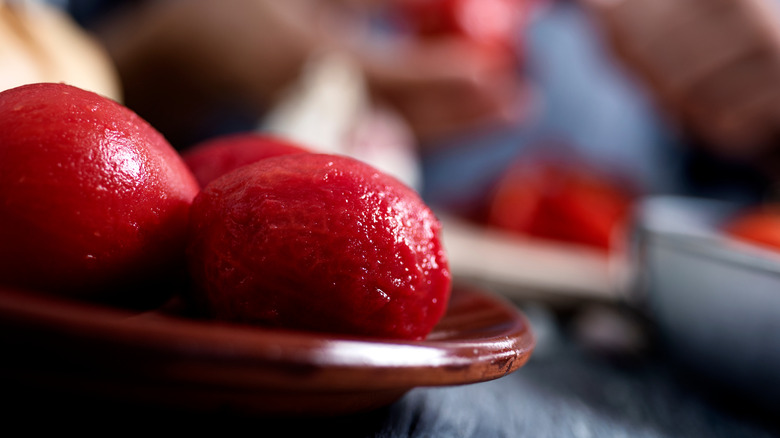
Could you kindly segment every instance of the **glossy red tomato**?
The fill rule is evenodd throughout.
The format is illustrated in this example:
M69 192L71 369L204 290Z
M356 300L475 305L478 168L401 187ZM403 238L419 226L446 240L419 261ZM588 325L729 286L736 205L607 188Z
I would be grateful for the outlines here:
M197 197L192 206L188 253L190 272L195 282L194 301L216 319L294 329L394 339L423 339L444 314L450 294L451 280L447 259L440 238L440 223L416 193L395 179L362 162L347 157L322 154L299 154L273 157L240 168L213 181Z
M99 299L107 298L130 283L166 271L183 260L183 248L189 207L198 190L197 182L178 154L157 131L130 110L114 101L91 92L63 84L44 83L23 86L0 93L0 284ZM149 292L149 288L139 288L128 293L141 295Z
M743 211L733 218L724 226L723 230L727 235L750 243L777 250L780 249L780 205L767 205L756 207Z
M301 146L270 135L251 132L245 132L221 136L204 141L183 152L182 156L202 187L223 174L242 166L273 156L297 153L308 153L307 149Z
M488 225L515 232L537 237L580 244L603 249L611 249L614 236L624 226L633 203L635 193L611 178L580 163L530 160L513 165L502 177L490 199L487 216Z

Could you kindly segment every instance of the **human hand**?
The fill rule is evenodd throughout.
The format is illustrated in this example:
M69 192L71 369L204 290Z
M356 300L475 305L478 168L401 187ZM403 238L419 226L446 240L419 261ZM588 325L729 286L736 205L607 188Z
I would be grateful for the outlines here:
M421 142L444 138L484 126L516 121L522 117L525 92L524 85L517 68L516 61L509 53L493 50L462 38L452 38L422 41L407 45L381 57L364 56L363 63L370 88L381 99L385 100L403 115Z
M775 154L780 134L780 82L776 81L780 73L780 21L772 3L761 0L583 0L603 27L610 43L620 57L644 81L665 110L702 144L725 156L760 163L767 154Z
M401 114L422 142L465 131L489 123L503 122L515 118L522 91L512 53L487 48L466 39L457 37L397 44L389 53L362 40L365 23L356 23L360 18L353 8L371 7L369 0L352 1L350 13L330 2L255 0L192 0L187 2L159 0L103 24L100 33L120 71L128 105L159 129L178 147L187 146L198 127L212 124L215 111L232 118L234 113L259 119L283 97L287 87L292 86L308 59L324 51L338 51L350 56L363 69L372 95L388 104Z

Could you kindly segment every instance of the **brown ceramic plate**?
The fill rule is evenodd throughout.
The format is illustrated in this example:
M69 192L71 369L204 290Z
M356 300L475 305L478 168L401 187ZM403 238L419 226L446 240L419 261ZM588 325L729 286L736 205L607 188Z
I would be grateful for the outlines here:
M192 319L160 312L137 313L14 291L0 291L0 347L4 353L0 374L9 382L25 382L139 402L199 410L230 409L243 412L266 414L340 414L364 411L390 404L414 387L468 384L500 378L518 369L529 359L535 340L527 319L510 303L491 293L456 285L447 314L425 341L386 341L265 329Z

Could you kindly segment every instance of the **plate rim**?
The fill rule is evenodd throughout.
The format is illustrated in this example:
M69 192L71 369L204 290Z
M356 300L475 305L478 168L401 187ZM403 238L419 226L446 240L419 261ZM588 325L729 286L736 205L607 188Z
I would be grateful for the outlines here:
M0 324L26 330L37 339L55 344L59 341L80 341L79 347L66 353L55 348L48 354L88 354L86 358L74 358L78 367L82 359L97 361L95 368L117 366L125 369L136 364L142 369L132 370L134 378L160 378L159 372L168 373L162 378L181 384L246 391L258 390L313 391L373 391L406 390L420 386L458 385L497 379L515 371L527 362L535 346L535 337L529 322L519 308L502 296L470 285L454 285L451 302L466 298L482 300L489 310L503 315L502 326L486 337L475 336L467 339L448 339L447 334L435 328L431 338L419 341L386 340L270 329L186 318L151 312L141 313L16 290L0 289ZM105 357L88 353L98 349L106 351ZM0 337L5 346L13 340ZM448 322L449 309L442 322ZM116 363L119 359L133 363Z

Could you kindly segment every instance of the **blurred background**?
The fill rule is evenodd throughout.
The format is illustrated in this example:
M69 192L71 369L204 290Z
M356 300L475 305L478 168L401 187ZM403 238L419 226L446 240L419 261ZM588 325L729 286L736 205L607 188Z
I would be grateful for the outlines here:
M353 155L386 170L414 187L442 218L455 281L477 282L510 298L531 316L540 342L531 364L560 357L561 332L579 348L621 364L675 358L698 375L712 375L704 386L732 391L774 412L780 405L780 260L775 252L780 230L780 213L775 212L780 110L780 17L774 0L288 0L4 1L0 3L0 90L29 82L64 81L104 94L126 104L163 133L182 152L207 139L233 132L258 131L290 138L315 150ZM759 210L766 215L738 231L727 227L745 214Z

